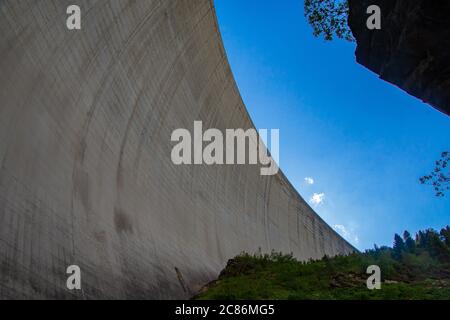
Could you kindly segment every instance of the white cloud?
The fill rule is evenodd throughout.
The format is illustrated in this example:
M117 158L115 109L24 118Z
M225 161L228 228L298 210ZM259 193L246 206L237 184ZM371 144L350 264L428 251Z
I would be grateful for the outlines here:
M359 243L359 239L358 235L356 235L353 229L351 230L350 230L343 225L339 224L335 224L333 227L338 233L348 241L356 245L360 244Z
M314 184L314 179L311 177L305 177L304 179L307 184L312 185Z
M325 199L325 194L323 193L315 193L311 196L310 201L311 203L315 205L319 205L319 204L323 203L324 197Z
M336 224L335 226L334 224L334 229L339 232L342 236L347 237L349 233L345 227L346 226Z

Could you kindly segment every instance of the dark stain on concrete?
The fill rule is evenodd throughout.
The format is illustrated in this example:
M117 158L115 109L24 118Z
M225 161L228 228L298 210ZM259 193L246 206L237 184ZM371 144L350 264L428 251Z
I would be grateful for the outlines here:
M130 218L121 210L116 208L114 214L114 223L116 231L120 234L125 233L132 234L133 232L133 227Z
M188 286L186 284L183 278L181 271L176 267L174 267L175 271L177 275L178 280L182 288L185 293L190 294L190 290Z
M74 179L74 188L76 196L78 197L85 211L88 212L90 211L91 205L89 194L90 194L89 185L89 176L87 172L86 172L82 169L77 169L75 170Z

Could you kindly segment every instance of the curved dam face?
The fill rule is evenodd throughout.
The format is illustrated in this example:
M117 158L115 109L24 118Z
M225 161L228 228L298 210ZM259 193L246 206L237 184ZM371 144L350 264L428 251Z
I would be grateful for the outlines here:
M178 128L192 128L195 120L203 121L203 126L211 128L253 128L231 73L218 29L213 3L208 0L69 0L0 0L0 298L159 299L188 298L203 285L216 277L228 259L243 251L251 252L275 250L294 254L299 260L352 252L354 248L333 231L296 192L282 173L272 176L261 176L259 165L174 165L171 160L171 133ZM82 30L67 30L67 6L75 3L81 7ZM75 264L81 269L81 290L68 291L66 268Z

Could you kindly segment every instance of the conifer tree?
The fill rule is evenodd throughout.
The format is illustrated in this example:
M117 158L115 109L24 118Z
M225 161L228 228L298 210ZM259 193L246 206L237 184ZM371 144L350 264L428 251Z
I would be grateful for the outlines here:
M409 232L405 230L403 236L404 244L405 242L405 247L406 251L410 252L411 253L415 251L415 246L416 246L415 242L411 237L410 233Z
M441 229L440 233L441 237L444 242L446 246L450 248L450 226L446 226L446 228Z
M396 259L401 259L402 255L402 253L405 249L405 244L402 238L397 234L395 234L394 238L393 253L393 257Z

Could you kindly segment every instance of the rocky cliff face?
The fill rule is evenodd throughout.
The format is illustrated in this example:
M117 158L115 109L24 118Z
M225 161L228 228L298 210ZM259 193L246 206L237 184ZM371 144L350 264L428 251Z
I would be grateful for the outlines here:
M349 25L357 41L356 57L358 62L374 72L380 75L380 78L396 85L410 94L420 99L450 116L450 1L410 0L349 0L350 8ZM369 30L366 26L368 15L365 10L372 4L378 5L382 12L382 30Z

